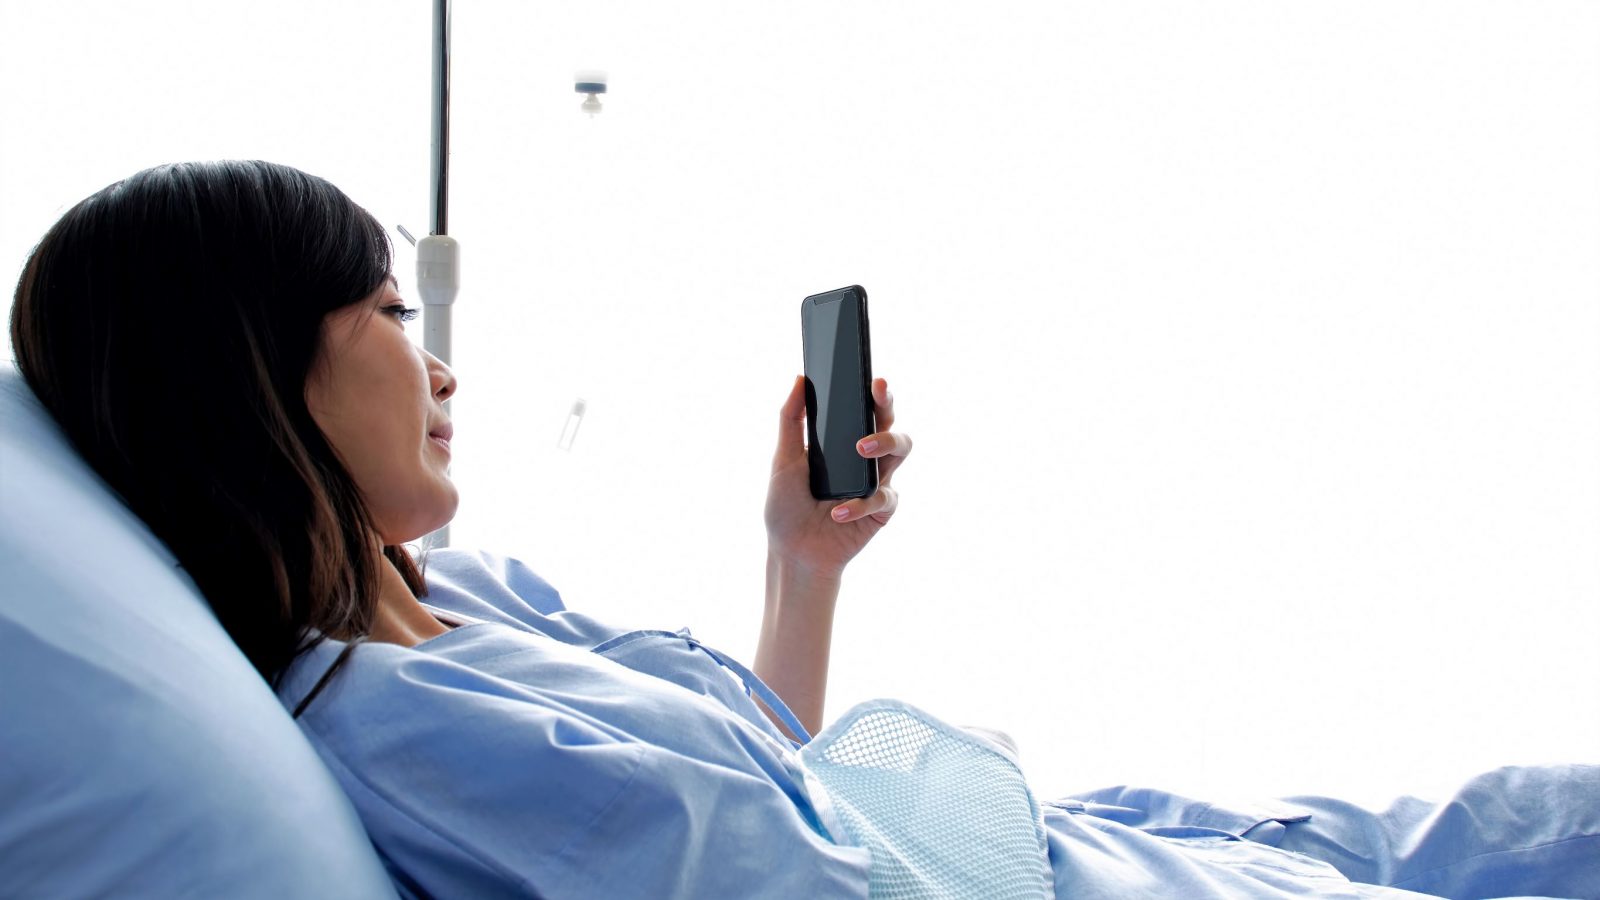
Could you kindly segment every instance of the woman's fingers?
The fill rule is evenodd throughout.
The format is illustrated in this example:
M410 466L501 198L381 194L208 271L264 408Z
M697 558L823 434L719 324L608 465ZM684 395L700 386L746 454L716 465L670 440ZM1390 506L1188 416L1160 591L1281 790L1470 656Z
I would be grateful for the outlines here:
M857 451L863 458L878 458L879 488L871 497L850 500L835 507L832 515L837 522L849 522L870 516L886 521L898 508L898 494L888 483L891 475L912 451L913 441L909 435L890 431L894 422L894 398L888 390L886 379L874 379L872 387L875 421L880 430L861 439L856 446Z
M872 384L875 423L880 430L857 441L857 451L863 458L878 458L880 484L887 484L889 478L911 451L913 442L909 435L891 432L894 421L894 398L888 389L886 379L878 378ZM803 375L797 377L780 412L780 432L777 452L774 459L774 472L783 467L788 461L805 453L805 379Z
M873 458L880 458L888 456L905 457L912 451L913 442L909 434L880 432L862 438L857 445L858 452L864 457Z
M872 497L850 500L834 508L833 516L836 521L849 522L870 516L877 515L880 519L887 520L894 513L898 506L898 493L892 488L881 485L879 489Z
M866 437L857 443L857 452L865 458L878 458L879 479L880 483L886 483L892 474L912 451L913 443L912 439L908 434L880 432Z
M894 419L893 402L893 396L888 391L886 379L879 378L874 380L871 391L874 401L874 414L877 428L881 431L887 431L892 427Z
M805 421L806 417L804 375L799 375L791 385L791 391L780 410L780 424L778 445L774 456L773 471L777 472L792 460L805 454Z
M879 481L883 484L911 450L912 442L908 435L890 433L895 419L893 395L889 392L886 379L878 378L873 381L871 392L874 399L874 418L878 431L863 438L857 443L857 451L862 457L879 458Z

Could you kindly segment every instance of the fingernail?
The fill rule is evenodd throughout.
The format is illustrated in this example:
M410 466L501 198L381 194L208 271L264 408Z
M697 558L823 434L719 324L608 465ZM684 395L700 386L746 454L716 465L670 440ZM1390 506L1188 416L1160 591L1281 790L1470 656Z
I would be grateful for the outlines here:
M875 440L868 440L861 442L860 447L862 452L869 453L877 449L879 443Z
M843 520L848 516L849 512L847 507L842 506L834 508L833 512L834 519Z

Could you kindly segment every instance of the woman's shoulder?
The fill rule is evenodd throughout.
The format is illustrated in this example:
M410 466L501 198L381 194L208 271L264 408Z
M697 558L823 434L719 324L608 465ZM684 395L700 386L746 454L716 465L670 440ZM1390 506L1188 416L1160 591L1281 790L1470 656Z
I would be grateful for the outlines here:
M558 591L522 560L484 550L449 547L426 551L423 568L428 591L425 597L430 604L478 618L496 619L504 617L520 622L530 614L548 616L565 610L565 605Z
M531 746L560 745L562 740L542 741L540 731L595 730L583 743L659 742L664 732L687 730L682 718L704 701L673 683L617 663L584 647L495 621L479 621L458 626L413 646L365 640L355 646L327 637L296 659L286 670L277 689L281 703L293 710L343 655L345 659L299 720L303 730L342 752L368 752L378 731L404 744L425 741L437 732L448 743L478 728L491 738L511 732ZM618 705L619 696L638 701Z
M563 643L589 649L629 631L611 623L567 609L556 589L522 560L483 550L443 548L429 551L424 569L427 592L421 598L424 605L472 621L497 623L552 638Z
M559 749L570 739L598 751L584 765L582 786L560 777L546 789L564 790L573 803L575 790L594 802L629 778L636 765L641 737L600 716L581 690L592 685L595 692L629 690L590 653L494 622L463 625L413 647L365 640L353 647L330 637L301 656L286 671L277 691L286 708L294 708L348 648L348 656L297 722L325 758L336 759L370 785L397 789L427 772L460 765L486 776L537 760L550 772L571 761ZM497 661L516 658L520 671L495 672Z
M513 885L556 883L572 878L561 849L584 833L635 777L647 745L565 704L549 692L485 673L445 653L432 653L401 645L362 642L299 719L300 727L351 799L378 847L411 878L438 896L504 895ZM488 622L447 632L454 653L467 653L469 644L505 651L561 654L564 647ZM279 693L286 705L317 681L347 644L331 639L301 657L289 670ZM569 743L584 747L582 755L561 751Z

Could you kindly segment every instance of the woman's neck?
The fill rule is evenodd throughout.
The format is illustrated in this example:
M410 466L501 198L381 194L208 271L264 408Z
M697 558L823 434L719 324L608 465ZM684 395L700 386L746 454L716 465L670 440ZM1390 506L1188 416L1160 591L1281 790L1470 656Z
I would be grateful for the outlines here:
M428 611L413 594L396 568L385 558L380 558L380 594L369 639L376 642L391 643L409 647L449 631L450 627L441 622Z

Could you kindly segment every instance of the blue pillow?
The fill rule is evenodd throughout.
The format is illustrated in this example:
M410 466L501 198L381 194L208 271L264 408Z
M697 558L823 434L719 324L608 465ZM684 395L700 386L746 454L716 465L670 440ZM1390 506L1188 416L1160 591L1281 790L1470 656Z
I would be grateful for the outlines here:
M279 898L289 896L393 897L397 894L351 805L277 698L228 637L172 554L77 455L12 365L0 370L0 730L0 895L39 897L127 896Z

